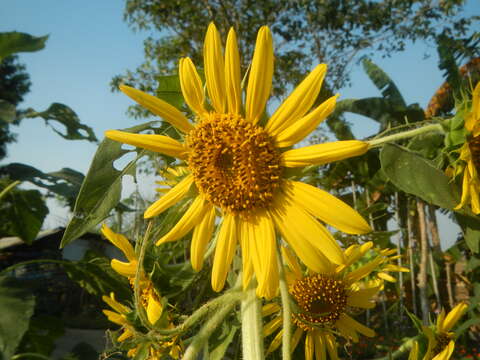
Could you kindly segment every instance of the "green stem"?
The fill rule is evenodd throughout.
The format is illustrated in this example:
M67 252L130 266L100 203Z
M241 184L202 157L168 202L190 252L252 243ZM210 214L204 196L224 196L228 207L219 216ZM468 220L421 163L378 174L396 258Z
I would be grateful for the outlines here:
M282 306L283 325L282 346L282 360L291 360L291 343L292 331L291 316L290 295L288 290L288 286L285 275L282 257L277 248L277 255L279 267L280 285L280 290Z
M15 181L10 184L4 189L0 192L0 200L11 190L16 186L22 182L18 181Z
M11 360L15 360L19 359L24 358L30 359L35 358L41 359L50 360L50 357L37 353L21 353L23 354L18 354L11 357Z
M211 335L215 330L223 321L227 315L231 312L236 303L233 302L223 307L214 315L210 318L195 336L193 340L190 344L186 350L184 355L183 360L192 360L197 358L197 354L205 347Z
M411 130L406 131L387 136L367 141L371 148L378 147L386 143L404 139L408 138L424 133L434 131L443 133L443 129L441 124L435 123Z
M152 327L146 315L146 309L143 308L141 298L141 291L140 286L141 278L144 278L143 261L144 257L152 225L152 221L150 221L147 226L146 230L145 235L142 240L140 247L140 253L138 258L138 262L135 276L134 287L134 297L135 307L137 310L141 321L143 325L149 329Z
M241 303L242 335L243 359L254 360L264 360L263 337L262 320L260 302L256 295L254 281L251 281L251 284L247 290L245 290L245 297Z

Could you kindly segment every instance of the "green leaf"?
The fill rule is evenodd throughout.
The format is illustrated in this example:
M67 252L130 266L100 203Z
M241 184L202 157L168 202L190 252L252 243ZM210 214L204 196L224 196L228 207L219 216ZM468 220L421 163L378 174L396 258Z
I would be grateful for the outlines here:
M136 176L136 163L146 152L140 151L136 158L128 163L123 169L119 170L115 169L113 163L128 153L135 150L124 150L121 143L105 138L100 144L96 152L88 172L82 184L75 206L73 217L69 223L62 239L61 246L62 247L76 239L108 217L109 213L120 201L122 186L122 178L126 175ZM157 122L150 122L123 130L135 133L152 128L152 124Z
M38 51L44 48L48 36L36 37L25 33L17 32L2 32L0 35L0 61L4 58L12 54L20 52L33 52Z
M92 142L96 142L98 141L94 133L93 129L88 126L81 123L76 113L69 107L60 103L52 103L46 111L38 112L33 109L28 109L24 116L28 118L42 117L48 126L50 121L55 121L65 126L65 134L53 127L51 128L62 137L68 140L87 140Z
M3 123L10 123L14 121L16 116L16 107L12 104L2 99L0 99L0 125L3 121Z
M400 105L389 99L378 97L369 97L371 98L355 99L346 99L337 103L334 114L339 114L343 112L351 112L368 117L382 124L383 129L393 126L424 120L424 111L417 104L413 104L407 107L402 105Z
M392 183L404 192L418 196L427 202L451 210L459 203L460 197L458 191L450 181L450 178L445 175L442 171L433 166L431 162L417 154L397 145L387 144L382 149L380 156L382 170Z
M63 168L59 171L48 173L44 173L36 168L22 163L11 163L0 168L0 175L7 175L11 180L28 181L35 185L46 189L65 198L72 209L76 198L80 189L81 184L84 178L83 174L75 170L68 168Z
M163 100L179 109L183 108L184 102L183 93L182 93L179 79L179 75L170 75L164 76L157 77L158 85L156 92L157 97Z
M480 223L479 218L471 214L473 216L467 216L459 213L455 213L456 218L463 231L465 241L469 249L474 253L478 253L480 249Z
M365 71L371 80L375 85L381 92L384 98L390 100L394 103L403 107L406 107L406 104L400 92L395 84L391 78L377 65L367 58L365 58L362 63Z
M36 190L27 190L11 189L2 199L2 206L0 209L0 217L2 221L0 224L0 234L3 236L7 235L20 237L24 241L30 244L36 237L48 212L48 208L46 206L41 193ZM0 190L4 188L4 183L0 183Z
M238 326L232 326L226 333L224 330L222 336L214 340L216 346L210 353L209 360L220 360L225 359L225 354L236 333L238 330Z
M30 318L33 314L35 303L35 298L29 291L21 287L15 280L7 278L0 278L0 308L3 311L0 311L0 358L5 359L10 359L14 353L29 325Z
M46 356L50 355L55 348L55 343L56 339L65 333L63 321L57 317L46 315L35 315L30 320L29 327L22 340L17 351L23 353L39 353Z

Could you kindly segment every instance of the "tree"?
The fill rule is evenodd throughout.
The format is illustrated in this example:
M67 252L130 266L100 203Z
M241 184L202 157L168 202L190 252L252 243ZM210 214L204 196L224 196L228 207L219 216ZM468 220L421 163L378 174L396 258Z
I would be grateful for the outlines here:
M189 55L196 64L201 66L204 35L209 22L214 21L224 36L232 25L239 35L239 47L242 58L243 71L247 69L255 42L256 33L259 27L268 24L276 39L275 50L276 57L273 95L280 96L288 93L289 87L299 82L314 63L329 63L328 82L332 91L349 83L349 67L363 56L375 53L387 56L404 49L407 42L419 40L432 41L442 32L447 32L453 37L460 37L468 32L473 19L460 16L464 2L449 0L433 3L427 0L386 0L380 1L362 0L353 2L344 0L315 1L307 0L270 0L259 2L248 0L213 0L198 2L183 0L170 1L154 0L126 0L124 18L134 30L152 30L156 32L144 41L145 62L136 69L114 77L111 83L113 89L117 89L119 83L128 83L144 91L156 93L160 76L176 73L178 58ZM148 113L137 108L130 108L130 114L136 117L146 116Z
M23 101L23 98L29 91L31 83L29 79L29 75L25 71L25 66L18 62L18 56L14 55L5 58L0 64L0 99L16 106ZM0 121L0 160L6 156L6 145L11 142L15 141L15 136L10 131L10 124L6 122ZM13 123L18 123L18 117Z

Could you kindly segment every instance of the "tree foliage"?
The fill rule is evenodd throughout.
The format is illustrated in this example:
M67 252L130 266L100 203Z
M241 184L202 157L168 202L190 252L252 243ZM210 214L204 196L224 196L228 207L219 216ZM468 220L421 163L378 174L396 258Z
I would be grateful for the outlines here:
M270 0L259 2L248 0L212 0L201 2L179 0L168 2L160 0L126 0L124 18L133 29L154 31L144 42L145 62L136 69L114 77L111 84L114 90L122 82L152 93L157 91L160 76L176 73L178 58L188 55L197 65L201 65L204 34L209 22L214 21L223 33L223 39L230 27L234 27L238 34L239 47L242 58L243 71L247 69L253 50L257 29L263 25L269 25L275 37L275 66L274 95L279 96L287 94L290 86L299 82L313 64L329 63L329 82L331 89L337 89L349 83L349 66L361 57L375 53L387 56L404 49L408 41L422 40L433 41L440 33L449 33L453 38L467 34L473 19L459 16L465 2L449 0L433 3L427 0L404 1L390 0L377 1L363 0L353 2L342 0L314 1L300 0ZM138 108L131 108L130 114L137 117L148 114Z

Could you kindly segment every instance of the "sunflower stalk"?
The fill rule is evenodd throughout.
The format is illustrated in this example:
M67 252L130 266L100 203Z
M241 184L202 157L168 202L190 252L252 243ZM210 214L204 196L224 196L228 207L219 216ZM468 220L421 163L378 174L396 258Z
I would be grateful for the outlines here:
M444 132L443 128L442 128L441 124L435 123L436 124L431 124L418 128L410 130L397 133L392 135L386 136L368 141L367 142L371 148L379 147L384 144L400 140L409 138L425 133L434 131L437 132Z
M290 297L284 269L283 259L277 247L277 255L279 266L280 286L280 290L282 305L283 323L282 346L282 360L291 360L291 344L292 332L291 315L292 313L290 303Z
M252 280L247 290L245 290L245 296L241 303L242 335L242 342L243 358L251 360L264 360L262 320L260 301L256 295L255 285Z

